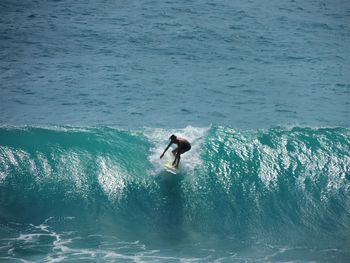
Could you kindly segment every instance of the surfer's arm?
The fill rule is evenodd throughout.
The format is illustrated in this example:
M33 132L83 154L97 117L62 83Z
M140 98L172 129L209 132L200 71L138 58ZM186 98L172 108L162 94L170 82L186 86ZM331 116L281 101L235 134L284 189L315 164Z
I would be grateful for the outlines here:
M169 148L172 144L172 142L170 142L168 146L167 146L162 154L161 154L160 158L162 158L163 157L165 153Z

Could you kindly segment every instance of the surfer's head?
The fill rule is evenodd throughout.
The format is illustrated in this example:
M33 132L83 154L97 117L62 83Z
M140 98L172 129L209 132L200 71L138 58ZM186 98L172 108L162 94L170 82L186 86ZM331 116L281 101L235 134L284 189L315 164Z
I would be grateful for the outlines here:
M169 139L173 142L177 141L177 137L173 134L174 135L171 135Z

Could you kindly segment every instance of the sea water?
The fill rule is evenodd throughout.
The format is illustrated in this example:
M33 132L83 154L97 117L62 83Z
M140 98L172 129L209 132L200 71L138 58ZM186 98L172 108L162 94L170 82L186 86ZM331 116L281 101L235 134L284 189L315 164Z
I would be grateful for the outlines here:
M313 262L347 262L350 255L350 3L346 0L321 1L145 1L106 0L102 1L4 1L0 5L0 261L21 262ZM162 163L173 158L170 153L159 159L172 133L188 139L192 145L191 151L183 155L177 175L166 173Z

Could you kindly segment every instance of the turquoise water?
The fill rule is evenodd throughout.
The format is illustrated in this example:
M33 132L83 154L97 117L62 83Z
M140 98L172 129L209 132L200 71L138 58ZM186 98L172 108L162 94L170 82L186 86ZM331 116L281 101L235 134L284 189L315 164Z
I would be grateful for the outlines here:
M350 74L350 5L348 0L293 1L125 1L117 0L79 1L61 0L13 1L0 1L0 261L23 262L347 262L350 257ZM163 162L174 158L168 153L161 161L159 157L173 133L187 138L192 144L191 152L184 153L177 176L164 172Z
M214 126L206 129L190 127L176 130L152 129L129 131L112 128L78 128L56 127L45 128L27 127L17 128L5 127L0 129L0 160L1 216L0 249L1 259L22 259L30 261L81 260L120 262L138 261L155 262L193 261L197 262L266 261L331 261L344 262L349 258L350 200L350 130L342 128L283 128L248 130L231 129L220 126ZM186 153L176 176L163 170L159 154L166 141L163 137L173 131L190 139L194 146L191 153Z

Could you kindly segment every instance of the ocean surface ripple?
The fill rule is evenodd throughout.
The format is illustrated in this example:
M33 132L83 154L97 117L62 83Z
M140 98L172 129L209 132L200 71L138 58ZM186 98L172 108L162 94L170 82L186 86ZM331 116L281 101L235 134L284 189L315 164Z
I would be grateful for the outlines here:
M350 127L350 51L350 3L346 0L324 1L274 1L263 2L255 0L247 2L227 1L103 1L21 1L5 0L0 2L0 123L19 125L28 124L79 125L115 125L121 128L207 126L211 124L243 128L266 128L282 125L337 126Z

